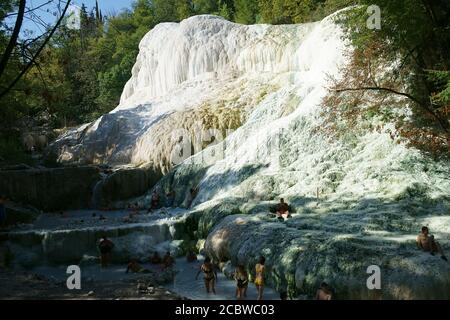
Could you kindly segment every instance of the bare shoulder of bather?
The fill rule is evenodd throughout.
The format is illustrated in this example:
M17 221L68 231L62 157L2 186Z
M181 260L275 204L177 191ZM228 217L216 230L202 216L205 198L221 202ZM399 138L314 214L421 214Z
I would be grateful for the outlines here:
M320 288L317 291L316 296L316 300L331 300L332 298L332 294Z

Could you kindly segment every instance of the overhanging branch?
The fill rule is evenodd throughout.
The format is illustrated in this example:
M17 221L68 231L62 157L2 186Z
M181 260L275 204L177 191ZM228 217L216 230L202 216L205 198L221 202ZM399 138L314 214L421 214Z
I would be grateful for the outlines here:
M1 77L6 68L7 64L16 45L17 41L23 21L25 10L26 0L21 0L19 6L19 8L18 15L16 20L14 29L7 47L4 53L0 62L0 77Z
M343 92L356 91L382 91L394 94L405 97L416 103L417 105L427 113L438 123L441 128L445 133L449 142L450 138L450 134L449 125L446 119L443 119L436 114L428 104L424 103L410 94L398 91L390 88L382 87L373 87L369 86L367 87L345 88L336 88L331 90L339 93Z
M31 60L22 71L14 80L4 91L0 93L0 99L4 97L18 82L27 72L30 68L35 62L37 58L49 41L61 23L65 15L70 4L71 0L68 0L65 7L63 12L53 28L48 36L39 48L36 53Z

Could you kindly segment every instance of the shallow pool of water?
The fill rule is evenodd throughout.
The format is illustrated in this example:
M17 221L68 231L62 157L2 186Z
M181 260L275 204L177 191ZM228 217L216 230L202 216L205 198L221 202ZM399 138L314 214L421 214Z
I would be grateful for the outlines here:
M171 209L162 208L149 213L146 211L140 211L130 219L129 216L132 211L128 210L118 210L108 211L90 210L68 211L57 213L45 213L40 215L32 224L23 225L11 231L47 231L70 230L76 230L92 228L109 228L163 223L171 220L175 220L188 212L187 210L179 208L169 208Z
M218 272L218 280L216 286L216 294L207 294L204 286L203 275L199 275L198 280L194 279L200 267L202 258L199 255L199 262L189 263L183 258L176 259L175 269L177 272L173 283L165 285L166 288L179 295L194 300L236 300L235 293L236 286L234 281L227 279L223 273ZM125 273L127 267L123 265L113 265L103 270L99 265L90 265L81 267L82 286L83 288L83 281L90 279L94 280L97 284L103 281L121 281L132 280L145 277L145 274L141 274ZM40 266L33 269L33 273L52 279L60 281L65 281L69 275L66 272L67 266L61 266L54 267L50 266ZM279 299L279 294L270 288L265 288L264 299L267 300ZM247 297L248 300L253 300L257 298L257 292L254 285L250 283L248 288ZM143 263L145 264L140 264L145 268L157 271L161 267Z
M166 287L177 294L193 300L234 300L236 299L235 295L236 285L235 281L226 278L224 274L218 271L218 279L216 285L216 295L212 294L207 294L205 288L202 274L199 275L198 280L195 280L195 276L200 268L201 261L194 263L189 263L184 259L177 259L176 268L179 271L176 276L173 283ZM270 300L279 299L279 294L272 289L265 287L263 299ZM248 288L247 295L247 300L253 300L257 299L257 292L253 283L250 283Z

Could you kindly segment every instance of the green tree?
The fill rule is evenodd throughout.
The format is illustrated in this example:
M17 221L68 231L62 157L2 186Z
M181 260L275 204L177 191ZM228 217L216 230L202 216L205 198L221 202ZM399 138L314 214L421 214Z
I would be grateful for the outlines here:
M153 5L154 9L155 19L158 22L169 22L176 21L178 17L178 14L175 5L176 0L153 0Z
M210 14L217 13L219 8L219 2L216 0L193 0L194 10L196 14Z
M350 114L344 110L351 110L353 119L358 111L360 118L368 117L368 112L395 122L397 131L404 140L424 151L439 155L450 152L450 109L449 102L450 58L448 54L450 50L450 19L450 3L445 1L400 0L396 1L380 0L376 2L381 10L381 30L368 28L366 23L369 16L367 10L372 3L368 0L360 0L362 6L348 12L342 20L343 26L347 28L347 33L355 48L352 57L352 66L348 68L342 81L338 82L335 88L337 98L334 110L339 112L338 116L348 120ZM408 115L394 110L395 107L403 108L406 104L410 105L413 115ZM369 95L368 108L360 108L361 102L366 100ZM380 69L384 70L383 75L376 72ZM348 106L343 108L342 101Z
M180 21L185 19L193 15L194 13L194 6L192 0L176 0L175 3L177 18Z
M257 0L235 0L235 20L237 23L248 24L254 24L256 21L256 17L258 13L258 7Z

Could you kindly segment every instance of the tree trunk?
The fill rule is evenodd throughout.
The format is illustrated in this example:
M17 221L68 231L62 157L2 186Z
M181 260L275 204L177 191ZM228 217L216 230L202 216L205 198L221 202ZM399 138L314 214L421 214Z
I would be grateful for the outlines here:
M71 2L71 0L68 0L62 14L48 36L44 41L43 43L39 48L34 56L33 56L31 60L22 71L14 80L4 91L0 93L0 99L4 97L19 81L26 73L29 69L35 62L37 58L44 48L55 32L61 23L64 17Z
M0 77L1 77L5 70L8 62L16 45L17 41L23 21L25 10L25 8L26 0L21 0L19 6L18 16L17 17L14 29L7 47L4 53L0 62Z

